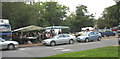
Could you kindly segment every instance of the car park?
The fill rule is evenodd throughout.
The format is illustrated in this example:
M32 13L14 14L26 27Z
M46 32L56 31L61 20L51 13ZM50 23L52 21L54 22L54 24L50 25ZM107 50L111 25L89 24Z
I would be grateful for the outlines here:
M108 29L101 29L97 30L101 33L102 37L104 37L115 36L116 35L112 30Z
M69 43L69 44L73 44L76 38L75 36L68 34L59 34L55 36L48 39L43 40L42 43L45 45L49 45L54 46L58 44Z
M0 38L0 49L6 49L10 50L17 49L19 44L17 43L19 42L13 41L5 41L4 39Z
M96 40L100 41L101 39L101 34L99 32L93 31L88 31L90 32L85 32L80 36L77 37L77 41L80 42L87 42L91 41Z

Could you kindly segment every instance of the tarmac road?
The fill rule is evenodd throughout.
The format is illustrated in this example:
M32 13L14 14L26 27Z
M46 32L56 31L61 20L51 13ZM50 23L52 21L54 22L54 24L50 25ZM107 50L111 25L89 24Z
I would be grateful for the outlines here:
M102 39L101 41L97 41L85 43L80 43L76 42L73 44L68 44L58 45L53 47L49 46L38 46L32 47L20 48L16 50L10 50L2 51L2 57L44 57L58 54L70 52L79 51L91 49L96 48L109 46L113 46L118 45L118 38L111 38L109 39Z

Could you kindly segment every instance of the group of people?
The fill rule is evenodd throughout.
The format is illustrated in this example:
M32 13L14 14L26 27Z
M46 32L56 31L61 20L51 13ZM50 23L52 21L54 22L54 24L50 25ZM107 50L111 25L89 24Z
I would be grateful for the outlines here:
M39 43L43 41L41 40L44 40L48 38L52 37L56 35L54 30L49 31L51 32L44 32L46 31L40 32L26 32L22 33L24 32L20 33L15 32L17 33L13 33L13 40L17 41L22 44L26 44L28 41L37 42L35 43L39 42ZM28 37L32 37L36 38L32 40L33 39L28 39Z

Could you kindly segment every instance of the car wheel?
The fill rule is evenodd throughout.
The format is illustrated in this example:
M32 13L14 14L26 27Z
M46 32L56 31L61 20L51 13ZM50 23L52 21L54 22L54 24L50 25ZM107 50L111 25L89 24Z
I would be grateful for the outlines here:
M71 40L70 39L69 44L73 44L74 42L75 41Z
M115 32L113 35L114 36L116 36Z
M85 42L89 42L89 39L87 38L86 37Z
M15 45L11 44L9 45L8 46L8 50L12 50L15 49Z
M77 42L82 42L78 40L77 40Z
M106 36L109 37L109 35Z
M55 46L56 44L53 40L50 44L51 46Z
M101 41L101 37L97 37L99 38L96 40Z
M102 36L105 37L107 37L107 35Z

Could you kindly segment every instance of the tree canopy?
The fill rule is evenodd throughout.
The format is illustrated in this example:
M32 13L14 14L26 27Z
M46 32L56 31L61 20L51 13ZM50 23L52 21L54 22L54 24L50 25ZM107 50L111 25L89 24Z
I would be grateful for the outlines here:
M104 9L103 14L103 16L102 17L98 19L98 24L99 28L103 28L108 27L106 28L111 28L115 26L119 26L118 25L120 21L120 17L119 19L120 15L120 14L118 10L120 7L120 5L119 7L116 3L116 5L111 6Z
M23 2L3 2L3 6L2 9L3 7L2 11L3 9L2 14L3 14L2 18L4 18L9 19L12 26L12 29L14 29L25 26L30 25L46 26L59 25L62 23L63 19L64 18L68 16L66 16L68 8L69 7L63 6L65 5L60 5L56 2L40 2L32 4L27 4Z
M68 15L69 10L69 6L68 8L67 6L58 4L57 2L52 1L50 2L39 2L31 4L27 4L23 2L3 2L2 5L3 3L2 7L3 5L2 10L3 10L2 13L3 14L2 18L4 18L9 19L12 26L12 29L16 29L22 27L30 25L35 25L43 27L50 26L54 26L52 25L57 26L58 24L58 26L60 25L65 26L63 25L68 26L70 27L70 31L73 32L80 31L82 27L90 27L88 26L93 27L95 25L97 20L93 17L93 14L89 14L91 15L87 14L89 13L87 9L87 6L83 5L80 5L76 6L76 12L74 13L70 13L72 14ZM107 18L106 14L105 17Z

